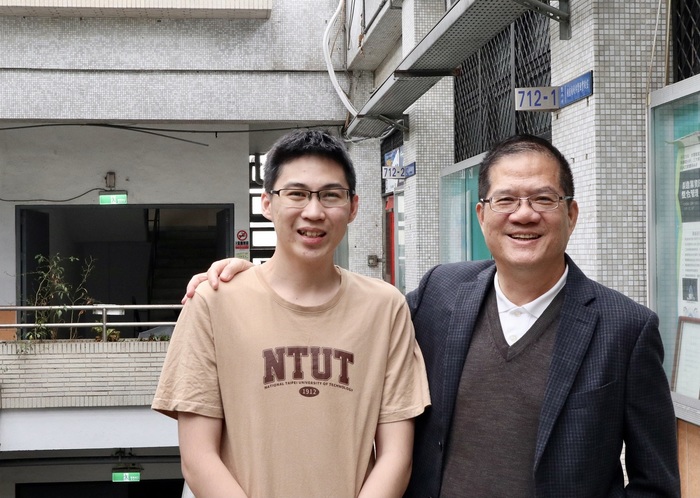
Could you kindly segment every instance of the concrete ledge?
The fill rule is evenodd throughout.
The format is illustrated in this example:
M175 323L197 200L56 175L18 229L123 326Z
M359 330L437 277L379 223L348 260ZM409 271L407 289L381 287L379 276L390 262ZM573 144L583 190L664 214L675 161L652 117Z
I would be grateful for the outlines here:
M0 0L0 16L56 17L141 18L193 18L266 19L270 17L273 0L112 0L108 2L101 0L41 0L37 1L23 0Z
M60 341L20 341L0 343L0 409L19 409L84 407L149 406L153 397L169 342L149 341L96 342L92 340Z
M175 420L153 411L148 407L112 407L110 408L80 408L5 410L0 411L0 444L3 449L3 458L7 458L8 453L13 451L74 450L113 448L177 447L177 424ZM4 466L0 458L0 470ZM7 496L0 492L0 496Z

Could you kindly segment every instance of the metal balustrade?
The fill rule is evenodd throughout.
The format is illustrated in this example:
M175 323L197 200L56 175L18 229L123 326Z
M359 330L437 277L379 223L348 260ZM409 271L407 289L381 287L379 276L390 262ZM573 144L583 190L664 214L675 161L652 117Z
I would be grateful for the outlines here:
M92 311L94 316L99 316L101 320L92 322L80 321L46 323L24 322L20 320L15 323L8 323L0 324L0 329L29 329L41 327L49 329L64 328L89 328L102 327L102 340L107 341L107 330L111 327L153 327L174 325L176 321L134 321L130 322L120 321L109 321L109 316L123 315L126 310L179 310L184 306L180 304L164 305L131 305L97 304L94 305L78 305L72 306L68 305L50 306L0 306L0 311L16 311L21 316L30 316L23 312L45 311Z

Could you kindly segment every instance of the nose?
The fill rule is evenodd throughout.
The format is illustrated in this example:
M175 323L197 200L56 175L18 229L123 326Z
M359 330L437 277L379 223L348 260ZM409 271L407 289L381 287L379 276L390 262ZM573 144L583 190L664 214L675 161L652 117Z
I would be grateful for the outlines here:
M514 212L510 214L510 216L517 215L515 216L525 213L526 215L539 214L538 212L534 210L529 198L520 198L518 206ZM524 205L527 208L523 211L522 209Z
M320 218L322 219L325 215L325 211L320 201L320 194L315 192L310 194L310 198L308 204L304 208L302 212L302 216L316 219Z

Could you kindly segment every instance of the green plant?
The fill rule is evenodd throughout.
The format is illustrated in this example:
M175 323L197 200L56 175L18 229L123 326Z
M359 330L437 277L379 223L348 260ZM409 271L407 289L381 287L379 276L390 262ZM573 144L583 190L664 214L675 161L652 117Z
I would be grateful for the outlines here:
M51 328L46 324L55 323L75 323L86 311L70 309L69 306L84 305L90 305L94 303L94 299L90 297L86 285L87 279L94 269L96 260L91 256L82 259L72 256L64 257L57 253L48 257L41 254L35 256L38 265L36 270L30 273L35 279L35 292L26 300L29 306L62 306L64 307L47 310L36 310L34 314L36 327L27 331L24 338L32 340L49 339L57 339L58 332L57 328ZM67 276L68 265L80 265L78 281L74 286L69 282ZM78 335L78 327L69 327L69 339L75 339Z
M151 342L158 341L170 341L171 337L169 334L152 334L148 336L143 338L140 338L139 341L147 341Z
M120 339L120 331L116 329L112 328L106 328L105 332L106 342L118 342ZM102 341L103 337L103 330L101 326L97 326L92 328L95 334L95 339L97 342Z

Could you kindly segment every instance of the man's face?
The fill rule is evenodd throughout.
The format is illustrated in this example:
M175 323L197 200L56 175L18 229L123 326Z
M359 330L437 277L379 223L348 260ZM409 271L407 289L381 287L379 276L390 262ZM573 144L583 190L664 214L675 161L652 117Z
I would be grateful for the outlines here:
M496 213L487 204L478 203L476 207L478 219L488 247L496 263L499 274L506 278L510 275L530 275L541 283L550 281L553 285L561 276L565 267L564 254L568 241L577 221L578 207L575 200L569 205L562 200L554 211L535 212L527 201L522 200L518 209L513 213ZM490 171L490 190L487 197L500 196L526 197L537 193L551 193L564 197L560 183L559 164L549 155L533 152L507 155L494 164Z
M346 205L334 207L326 207L321 204L317 195L313 194L309 203L303 207L285 205L279 195L263 192L261 202L263 215L274 223L277 239L275 254L300 263L312 262L316 263L323 262L332 264L334 251L343 238L349 223L353 221L357 213L358 198L355 194ZM303 156L283 165L274 186L273 190L286 189L303 189L313 191L337 188L349 188L343 169L338 163L322 157L314 156Z

